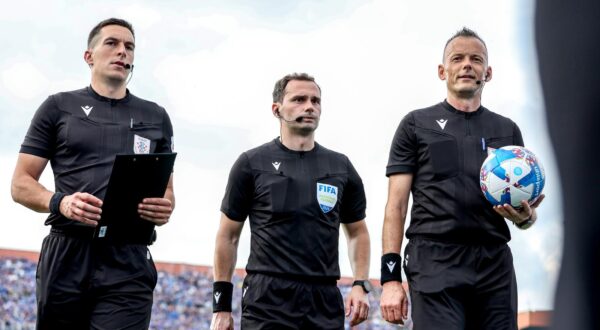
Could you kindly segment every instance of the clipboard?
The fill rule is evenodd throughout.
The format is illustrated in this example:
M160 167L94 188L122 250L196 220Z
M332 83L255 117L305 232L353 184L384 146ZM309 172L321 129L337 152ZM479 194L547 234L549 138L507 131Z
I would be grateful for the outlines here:
M176 153L157 153L155 154L120 154L116 155L103 203L101 218L94 232L94 239L104 241L113 241L125 243L150 245L153 241L155 224L139 217L138 210L138 205L144 198L153 197L163 197L165 193L169 179L173 170Z

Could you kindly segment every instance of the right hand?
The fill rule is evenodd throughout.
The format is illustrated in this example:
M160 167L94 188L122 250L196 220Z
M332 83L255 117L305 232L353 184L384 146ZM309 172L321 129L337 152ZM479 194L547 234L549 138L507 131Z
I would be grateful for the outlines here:
M98 198L88 193L77 192L71 195L65 196L61 201L59 209L60 209L60 213L69 219L81 222L87 225L96 227L101 216L102 211L101 207L103 202Z
M210 329L213 330L233 330L234 328L234 324L231 312L214 312L213 316Z
M381 312L384 319L388 322L396 324L403 324L408 317L408 300L404 289L400 281L391 281L384 284L380 302Z

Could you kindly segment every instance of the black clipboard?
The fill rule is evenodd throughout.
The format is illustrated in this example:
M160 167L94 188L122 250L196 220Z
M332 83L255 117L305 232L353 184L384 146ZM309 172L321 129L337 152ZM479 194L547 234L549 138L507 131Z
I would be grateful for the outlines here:
M152 244L155 225L151 222L140 218L138 211L138 205L144 198L153 197L163 197L165 193L169 179L173 170L176 153L163 153L159 154L140 154L116 155L103 203L101 217L94 234L94 238L98 240L137 244Z

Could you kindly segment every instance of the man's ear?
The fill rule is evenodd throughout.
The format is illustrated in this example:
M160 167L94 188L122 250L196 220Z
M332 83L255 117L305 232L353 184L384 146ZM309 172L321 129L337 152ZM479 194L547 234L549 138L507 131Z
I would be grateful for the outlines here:
M446 72L444 66L441 64L439 64L438 67L438 76L440 80L446 80Z
M484 78L485 82L489 82L492 78L492 69L489 65L488 68L487 67L486 72Z
M91 68L93 65L93 59L92 54L90 50L86 50L84 53L84 60L88 65Z

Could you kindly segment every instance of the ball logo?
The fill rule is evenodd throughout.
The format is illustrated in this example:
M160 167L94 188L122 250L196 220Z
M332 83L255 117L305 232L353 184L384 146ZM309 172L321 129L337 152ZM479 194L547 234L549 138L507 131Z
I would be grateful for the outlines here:
M521 167L515 167L513 171L516 176L518 176L522 175L523 171Z
M332 185L321 183L317 183L317 200L321 209L325 214L332 210L337 202L338 188Z

